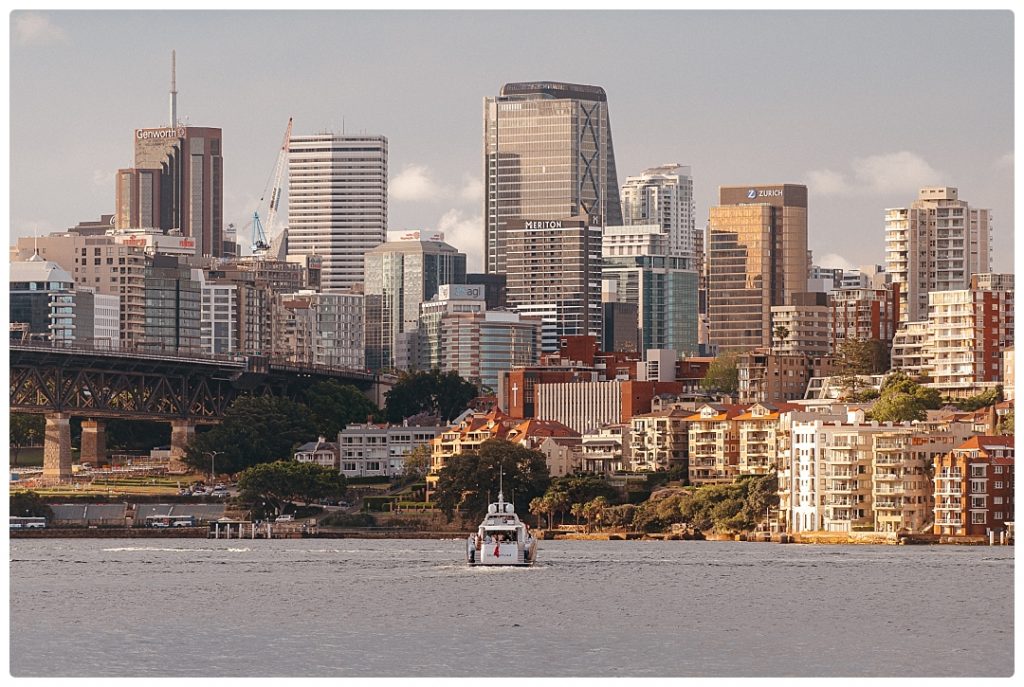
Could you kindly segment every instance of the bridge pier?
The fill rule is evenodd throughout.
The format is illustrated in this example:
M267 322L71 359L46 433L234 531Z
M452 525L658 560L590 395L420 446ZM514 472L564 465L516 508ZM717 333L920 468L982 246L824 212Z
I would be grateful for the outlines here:
M90 462L93 466L97 466L107 461L106 424L103 420L82 420L82 427L80 461L85 462Z
M58 483L71 480L72 472L72 457L70 427L70 415L65 413L52 413L46 415L44 442L43 481L47 483Z
M191 441L195 434L195 429L196 425L193 421L185 419L177 419L170 422L172 428L170 457L168 469L169 472L185 472L187 468L183 461L188 443Z

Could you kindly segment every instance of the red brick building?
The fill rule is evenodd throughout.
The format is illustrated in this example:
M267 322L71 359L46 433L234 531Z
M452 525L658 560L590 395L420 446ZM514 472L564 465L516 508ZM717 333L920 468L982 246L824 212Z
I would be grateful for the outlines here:
M949 535L986 535L991 531L999 532L1006 530L1006 522L1014 520L1014 440L1012 436L974 436L948 453L936 458L934 467L935 501L934 533Z

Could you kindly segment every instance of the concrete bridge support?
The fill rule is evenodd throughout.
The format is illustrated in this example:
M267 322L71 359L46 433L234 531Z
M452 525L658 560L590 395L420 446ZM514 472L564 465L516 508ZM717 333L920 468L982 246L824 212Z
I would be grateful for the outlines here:
M72 474L72 457L70 427L70 415L63 413L53 413L46 415L44 442L43 481L47 483L56 483L70 481Z
M80 458L83 463L89 461L94 467L107 462L106 422L101 420L82 420L81 449Z
M187 446L194 436L196 426L194 422L186 419L171 420L172 433L171 434L171 452L168 469L171 472L184 472L187 468L183 461Z

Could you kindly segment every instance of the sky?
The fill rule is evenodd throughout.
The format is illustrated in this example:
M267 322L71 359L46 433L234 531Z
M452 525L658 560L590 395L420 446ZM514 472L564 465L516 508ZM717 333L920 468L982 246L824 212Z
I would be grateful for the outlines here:
M191 125L223 128L225 222L245 227L269 183L289 116L296 135L328 131L385 135L389 142L389 230L441 229L450 243L468 254L470 271L482 270L482 102L508 81L551 80L600 85L607 93L619 180L670 161L692 166L698 226L704 226L720 185L803 183L809 187L809 244L816 264L835 268L884 263L884 209L909 205L922 185L956 186L962 199L993 212L994 270L1013 271L1013 16L1008 10L823 12L777 11L463 11L318 12L252 11L18 11L10 15L10 239L57 231L113 211L115 170L132 166L132 129L167 123L171 49L177 50L178 114Z

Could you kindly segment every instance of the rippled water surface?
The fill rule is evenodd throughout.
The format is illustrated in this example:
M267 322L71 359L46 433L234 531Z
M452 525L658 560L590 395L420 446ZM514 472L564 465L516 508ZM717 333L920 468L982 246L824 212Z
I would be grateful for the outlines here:
M716 542L543 542L536 567L512 569L470 568L463 564L462 541L404 540L11 540L11 672L16 676L464 676L468 675L647 676L1007 676L1013 673L1013 549L1005 547L839 547Z

